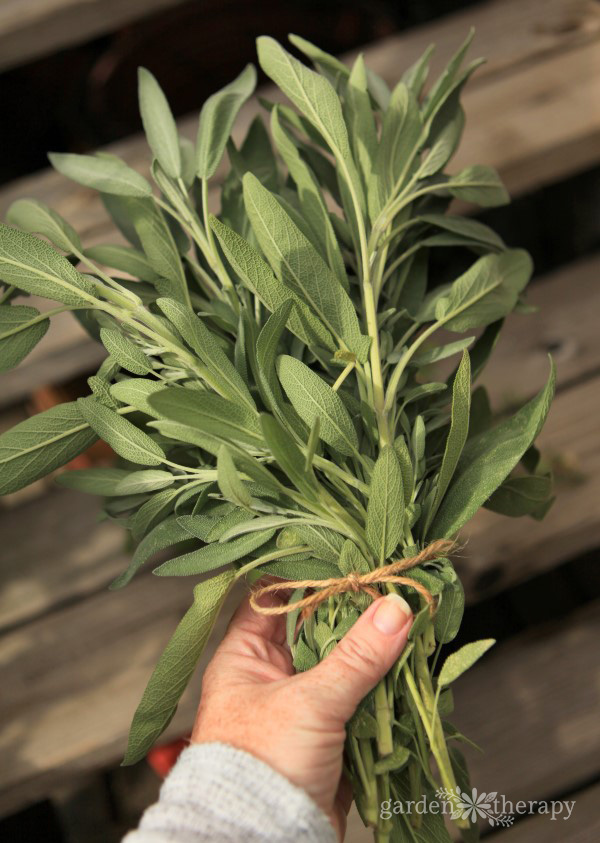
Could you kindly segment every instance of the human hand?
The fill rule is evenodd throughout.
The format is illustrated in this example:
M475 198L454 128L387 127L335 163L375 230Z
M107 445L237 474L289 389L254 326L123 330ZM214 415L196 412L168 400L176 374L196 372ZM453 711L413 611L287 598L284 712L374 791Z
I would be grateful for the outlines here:
M347 815L352 799L349 783L342 776L345 725L362 699L390 669L404 648L412 620L409 605L396 594L374 601L324 661L309 671L295 675L286 642L285 615L268 616L253 612L247 598L235 613L226 635L204 673L201 700L191 739L192 743L222 742L248 752L266 763L309 794L330 819L340 839L344 837ZM263 605L276 605L282 600L278 595L267 595Z

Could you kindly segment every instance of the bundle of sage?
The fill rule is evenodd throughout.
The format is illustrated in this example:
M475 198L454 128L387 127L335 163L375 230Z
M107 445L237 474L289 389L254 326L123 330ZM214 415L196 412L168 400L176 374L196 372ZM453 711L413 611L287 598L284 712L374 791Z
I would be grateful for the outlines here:
M493 422L485 388L471 389L494 348L505 317L515 309L527 310L522 294L532 272L531 259L477 220L446 213L453 197L482 206L500 205L509 199L495 171L475 165L450 176L443 172L459 142L465 121L459 94L480 61L462 67L470 36L425 94L431 50L405 72L393 91L358 58L351 68L295 35L291 43L314 64L314 71L267 36L258 40L258 62L292 105L261 100L266 121L256 116L239 147L230 139L234 120L256 86L253 66L204 103L195 145L180 136L163 92L149 71L139 70L139 103L152 160L152 183L113 154L51 154L51 162L60 173L99 192L107 212L128 245L85 245L68 222L40 201L15 201L0 232L0 346L2 371L17 365L42 338L53 315L69 310L108 353L96 374L89 378L90 395L36 415L0 436L1 493L10 493L61 467L101 437L120 457L116 467L63 472L56 479L63 486L105 496L104 516L126 526L137 545L129 566L110 586L122 589L155 554L169 548L171 556L153 571L158 576L205 576L194 588L193 601L156 666L133 721L125 763L140 760L170 722L228 592L237 580L272 575L292 584L286 623L295 669L306 670L328 655L374 597L397 589L409 602L415 614L409 645L393 670L364 701L347 729L347 768L360 814L378 841L450 841L440 815L380 817L381 801L429 798L438 786L452 794L469 783L458 732L446 719L452 710L451 683L494 643L488 640L468 644L439 663L440 649L458 635L465 595L449 554L458 532L481 506L506 515L542 517L551 503L551 482L533 443L545 419L553 392L554 372L540 393L512 415ZM467 268L452 281L430 270L436 255L455 253ZM44 313L14 300L28 294L55 300L59 306ZM210 181L221 197L218 217L209 212ZM476 829L455 813L465 841L475 839ZM438 381L439 361L459 363ZM221 178L225 151L230 167Z

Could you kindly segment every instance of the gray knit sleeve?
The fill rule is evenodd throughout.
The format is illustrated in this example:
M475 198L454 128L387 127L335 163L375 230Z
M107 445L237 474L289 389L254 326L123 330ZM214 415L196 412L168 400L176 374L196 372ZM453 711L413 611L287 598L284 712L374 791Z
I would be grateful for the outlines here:
M132 831L124 838L123 843L336 843L337 837L327 817L308 795L266 764L245 752L221 743L209 743L191 746L182 753L177 763L162 785L158 802L146 810L136 831Z

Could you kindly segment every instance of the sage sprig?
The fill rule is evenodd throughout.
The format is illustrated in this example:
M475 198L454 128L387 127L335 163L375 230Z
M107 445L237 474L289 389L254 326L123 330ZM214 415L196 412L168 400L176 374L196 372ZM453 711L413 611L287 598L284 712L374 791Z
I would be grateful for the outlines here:
M61 485L106 496L105 516L126 524L138 546L130 566L110 587L123 588L158 552L170 548L171 558L153 570L158 576L210 576L195 586L193 602L161 658L133 720L125 763L141 759L168 724L232 583L269 573L290 581L365 574L395 560L414 556L435 539L453 538L482 505L503 514L542 517L551 504L551 479L539 461L534 442L546 418L554 387L554 369L536 398L494 425L484 388L471 389L488 360L505 318L521 303L532 269L527 253L507 247L494 231L478 221L446 213L454 196L487 207L508 201L497 173L482 165L446 173L465 124L459 93L479 62L462 67L470 36L426 94L430 50L405 72L393 91L358 58L351 69L301 38L291 40L315 67L300 62L270 37L258 39L259 64L292 104L264 102L266 124L256 117L239 148L230 136L238 112L254 90L257 74L252 66L208 100L201 112L196 148L181 138L160 85L147 70L139 73L140 115L152 154L151 181L111 154L50 156L62 174L99 191L107 211L129 245L107 243L88 248L60 215L37 200L16 201L0 229L0 371L16 366L42 338L53 314L71 310L108 352L85 398L39 414L0 436L1 493L8 494L54 471L101 437L119 456L118 466L61 474ZM474 642L440 663L440 648L455 638L462 619L465 595L452 561L441 557L410 570L419 587L379 584L380 593L401 589L416 617L406 652L348 724L347 767L360 814L378 841L451 840L440 818L428 814L414 826L406 813L382 820L380 801L427 798L438 784L450 791L465 784L463 756L450 743L463 737L446 723L452 704L447 687L494 642ZM372 599L365 594L341 593L320 604L295 633L302 588L293 591L287 631L296 670L308 669L329 653ZM440 247L472 255L470 268L447 284L429 272L429 254ZM31 293L59 303L46 314L14 300ZM219 214L209 213L209 181L222 197ZM435 373L439 360L457 360L448 380ZM222 182L214 181L226 151L230 166ZM477 830L457 821L466 841L475 839ZM422 595L424 587L434 597L434 615Z

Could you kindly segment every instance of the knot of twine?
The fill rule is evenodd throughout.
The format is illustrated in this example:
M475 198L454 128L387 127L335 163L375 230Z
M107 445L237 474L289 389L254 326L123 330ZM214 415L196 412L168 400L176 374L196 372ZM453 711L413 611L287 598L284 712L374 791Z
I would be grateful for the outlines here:
M432 542L413 557L399 559L367 573L353 571L342 577L317 580L282 581L260 587L250 593L250 604L256 612L266 615L278 615L300 610L305 620L320 604L332 596L346 592L358 593L363 592L369 594L374 600L382 596L380 592L374 588L372 584L391 583L413 587L425 600L432 610L435 599L427 588L413 578L399 575L401 572L409 570L425 562L449 555L455 547L455 542L444 539L440 539ZM320 589L296 602L274 606L261 606L258 601L267 594L285 590L293 590L303 588Z

